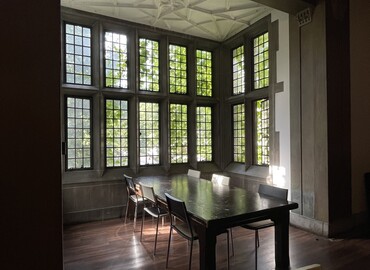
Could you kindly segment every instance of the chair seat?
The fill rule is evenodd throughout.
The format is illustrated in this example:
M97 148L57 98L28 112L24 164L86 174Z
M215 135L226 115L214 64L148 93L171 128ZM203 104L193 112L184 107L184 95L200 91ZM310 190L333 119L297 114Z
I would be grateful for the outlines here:
M183 237L189 240L194 239L192 240L197 240L198 238L198 237L197 233L193 231L193 237L192 237L191 233L187 224L181 223L179 224L173 225L173 227L176 231L179 234Z
M144 207L144 211L151 215L151 216L156 217L160 217L168 215L168 211L160 207L155 207L155 206L153 207Z
M144 198L140 196L140 197L136 195L130 195L130 200L131 200L135 203L143 203L141 202L146 201L146 198Z
M253 230L256 230L265 228L269 227L274 226L274 222L270 220L261 220L263 221L259 221L246 224L241 226L241 227Z

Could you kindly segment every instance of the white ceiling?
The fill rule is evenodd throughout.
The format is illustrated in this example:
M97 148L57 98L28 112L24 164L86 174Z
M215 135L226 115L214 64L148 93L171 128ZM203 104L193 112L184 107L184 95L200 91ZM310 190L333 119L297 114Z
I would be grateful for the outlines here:
M249 0L61 0L61 5L67 7L112 17L128 21L135 22L155 27L214 40L218 41L222 41L234 35L247 27L254 21L270 11L270 8Z

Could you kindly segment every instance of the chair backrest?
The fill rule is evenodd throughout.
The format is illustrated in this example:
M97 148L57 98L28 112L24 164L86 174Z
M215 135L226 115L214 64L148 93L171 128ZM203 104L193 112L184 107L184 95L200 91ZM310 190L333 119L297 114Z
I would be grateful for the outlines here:
M286 189L268 185L262 184L259 185L258 193L268 196L273 197L280 199L287 200L288 192L288 190Z
M213 174L212 177L212 183L220 185L229 185L230 179L230 177L222 175L217 174Z
M185 223L189 225L189 229L191 229L190 220L188 216L187 210L186 207L185 202L176 198L172 196L167 193L165 193L168 209L171 216L174 216L179 219ZM172 219L171 217L171 221L172 223Z
M136 191L135 186L133 180L133 178L132 177L125 174L123 175L126 182L127 190L127 192L131 195L136 194Z
M196 170L189 169L187 175L192 177L199 178L200 178L200 176L201 172Z
M155 195L153 187L145 185L141 183L140 184L142 195L143 197L151 201L152 203L157 204L157 200Z

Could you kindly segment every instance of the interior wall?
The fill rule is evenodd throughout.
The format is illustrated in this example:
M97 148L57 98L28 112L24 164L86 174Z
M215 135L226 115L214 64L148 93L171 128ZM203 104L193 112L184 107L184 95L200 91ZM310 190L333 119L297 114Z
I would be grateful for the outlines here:
M2 248L1 257L1 269L59 270L63 269L62 242L61 164L60 155L60 115L59 100L60 78L60 2L56 0L39 1L17 0L15 1L0 1L0 22L2 26L1 55L0 69L2 97L0 101L0 112L2 131L0 135L2 159L1 166L1 226L2 230L1 237Z
M307 217L323 221L328 221L328 170L327 166L328 162L327 149L327 111L326 58L325 21L325 6L322 0L315 9L311 23L301 27L301 114L302 120L301 124L302 148L302 214Z
M276 73L276 88L280 88L275 95L275 132L279 133L278 139L279 151L279 163L270 165L270 172L272 175L272 181L274 185L290 189L291 184L290 151L290 108L289 103L290 97L289 50L289 16L287 13L276 10L271 11L271 22L278 21L278 49L276 53L276 67L277 65ZM291 195L289 191L289 199Z
M325 1L319 1L313 12L311 22L300 27L295 17L291 15L290 22L290 110L291 127L290 131L291 139L291 184L292 200L298 202L300 206L298 210L294 212L299 216L293 216L292 223L323 235L328 234L329 206L328 175L327 108L326 63Z
M362 213L367 210L365 197L364 176L364 172L370 172L370 105L370 90L369 92L370 78L369 74L370 66L370 36L367 29L370 27L370 2L366 0L352 0L350 3L350 29L351 81L351 135L352 151L351 155L352 159L352 211L356 214Z

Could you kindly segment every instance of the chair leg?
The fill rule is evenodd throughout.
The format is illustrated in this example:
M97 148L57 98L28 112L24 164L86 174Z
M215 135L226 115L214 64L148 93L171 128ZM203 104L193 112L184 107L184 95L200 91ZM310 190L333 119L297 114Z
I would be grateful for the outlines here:
M130 199L128 198L126 205L125 217L124 221L125 225L127 220L128 215L129 203Z
M255 233L255 270L257 270L257 255L259 243L258 236L258 230L256 230Z
M255 232L255 236L257 240L257 247L261 246L260 245L259 240L259 233L257 229Z
M230 241L229 232L227 229L227 269L229 269L230 265L229 259L230 255L229 249Z
M232 249L232 256L234 256L234 248L233 239L233 235L232 228L230 228L231 243Z
M137 212L138 208L138 204L136 202L135 206L134 219L134 231L136 227Z
M143 231L145 216L145 212L143 207L142 220L141 229L140 240L141 242L142 240Z
M160 217L158 216L157 220L156 229L155 242L153 255L156 255L156 247L157 243L158 229Z
M193 242L193 240L191 240L190 250L189 259L189 270L191 270L192 256Z
M172 226L171 226L169 235L168 246L167 252L166 263L166 268L168 268L168 263L170 248L171 239L172 231Z

